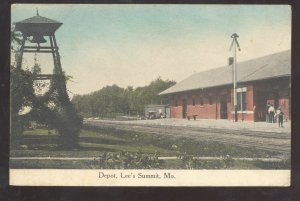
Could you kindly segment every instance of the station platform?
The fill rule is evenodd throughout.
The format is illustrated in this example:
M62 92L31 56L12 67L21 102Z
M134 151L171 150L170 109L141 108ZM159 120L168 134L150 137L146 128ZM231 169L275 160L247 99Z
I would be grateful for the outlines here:
M152 125L181 126L194 127L205 128L218 129L235 130L254 131L280 133L291 133L291 121L283 122L283 128L279 127L278 123L255 122L241 121L235 122L231 120L226 120L218 119L220 120L210 119L198 119L194 120L180 119L176 119L172 118L170 119L165 119L143 120L122 121L118 121L119 124L127 124ZM100 120L103 121L112 121L110 120Z

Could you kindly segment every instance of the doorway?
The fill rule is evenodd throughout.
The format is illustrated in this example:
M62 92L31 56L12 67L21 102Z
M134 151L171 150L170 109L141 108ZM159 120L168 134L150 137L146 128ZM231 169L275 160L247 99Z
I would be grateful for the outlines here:
M182 117L185 118L187 117L187 100L185 99L183 99L182 106Z
M221 106L220 111L221 109L220 114L220 118L223 119L227 119L228 118L227 109L227 102L225 101L221 101L221 105L219 106Z
M220 119L226 119L228 118L227 107L227 97L226 95L222 95L220 99Z
M277 90L276 89L273 93L274 104L274 108L276 109L280 106L279 103L279 91Z
M266 112L267 114L266 108L268 100L267 95L268 94L264 91L256 91L255 94L254 98L255 106L254 120L257 122L267 121L266 120Z

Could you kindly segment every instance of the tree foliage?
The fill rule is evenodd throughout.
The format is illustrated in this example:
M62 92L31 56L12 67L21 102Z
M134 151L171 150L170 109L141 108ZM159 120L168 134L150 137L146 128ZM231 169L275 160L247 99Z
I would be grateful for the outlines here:
M149 104L168 104L168 97L164 96L159 96L158 93L159 93L175 84L175 81L163 80L159 77L148 85L143 87L138 87L135 89L129 85L127 88L122 88L116 85L108 86L104 87L97 91L90 94L84 95L75 95L72 100L76 108L83 116L88 117L107 117L112 116L115 114L143 114L145 106Z
M17 146L20 138L26 126L27 124L28 126L29 120L28 115L20 115L20 111L24 108L28 107L32 107L32 101L31 103L33 91L32 85L33 85L32 73L30 71L26 70L20 70L13 67L11 67L11 123L11 143L12 147Z
M30 121L35 121L48 127L49 128L56 129L60 135L61 140L59 141L62 148L69 149L77 147L78 138L82 123L82 118L77 113L73 105L69 99L68 95L63 86L65 80L65 76L55 77L51 80L50 89L43 95L37 95L33 92L36 90L34 82L35 71L19 69L12 67L11 70L11 134L12 144L16 147L25 128L28 127ZM30 112L24 114L20 114L21 110L27 107L31 108Z
M78 147L78 138L82 123L82 117L78 115L67 93L66 84L67 81L70 77L66 75L58 72L59 71L57 67L54 68L54 75L50 82L49 90L43 95L36 94L35 92L43 89L46 85L42 81L38 81L39 85L36 84L35 78L41 71L40 65L36 63L31 69L22 69L20 65L21 59L19 55L19 46L12 46L12 51L16 56L16 66L12 65L11 68L11 143L12 147L17 147L23 132L26 127L28 127L30 121L35 121L48 127L57 130L60 136L59 144L60 143L62 149L72 149ZM18 35L13 32L11 37L13 42L19 44ZM22 110L26 107L32 109L27 113L22 115Z

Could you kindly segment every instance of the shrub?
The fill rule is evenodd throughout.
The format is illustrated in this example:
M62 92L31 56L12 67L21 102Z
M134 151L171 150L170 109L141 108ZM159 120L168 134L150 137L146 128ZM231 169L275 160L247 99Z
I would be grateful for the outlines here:
M228 155L224 157L221 158L223 159L215 159L207 160L199 159L185 153L180 156L180 157L182 161L182 166L180 166L184 169L228 169L234 166L234 159L233 159Z
M156 154L143 154L139 152L138 153L120 152L114 152L116 153L109 152L105 152L100 155L100 157L95 159L94 163L91 168L112 169L162 169L163 167L163 161L158 159L158 155Z

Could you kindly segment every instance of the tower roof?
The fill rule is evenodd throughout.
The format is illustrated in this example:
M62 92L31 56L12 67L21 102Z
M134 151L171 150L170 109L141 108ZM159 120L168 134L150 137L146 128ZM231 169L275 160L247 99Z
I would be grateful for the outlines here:
M39 15L37 11L37 15L33 17L20 21L16 23L16 31L19 31L28 36L30 36L38 34L45 35L49 35L54 34L54 33L62 24L63 23L44 17Z

